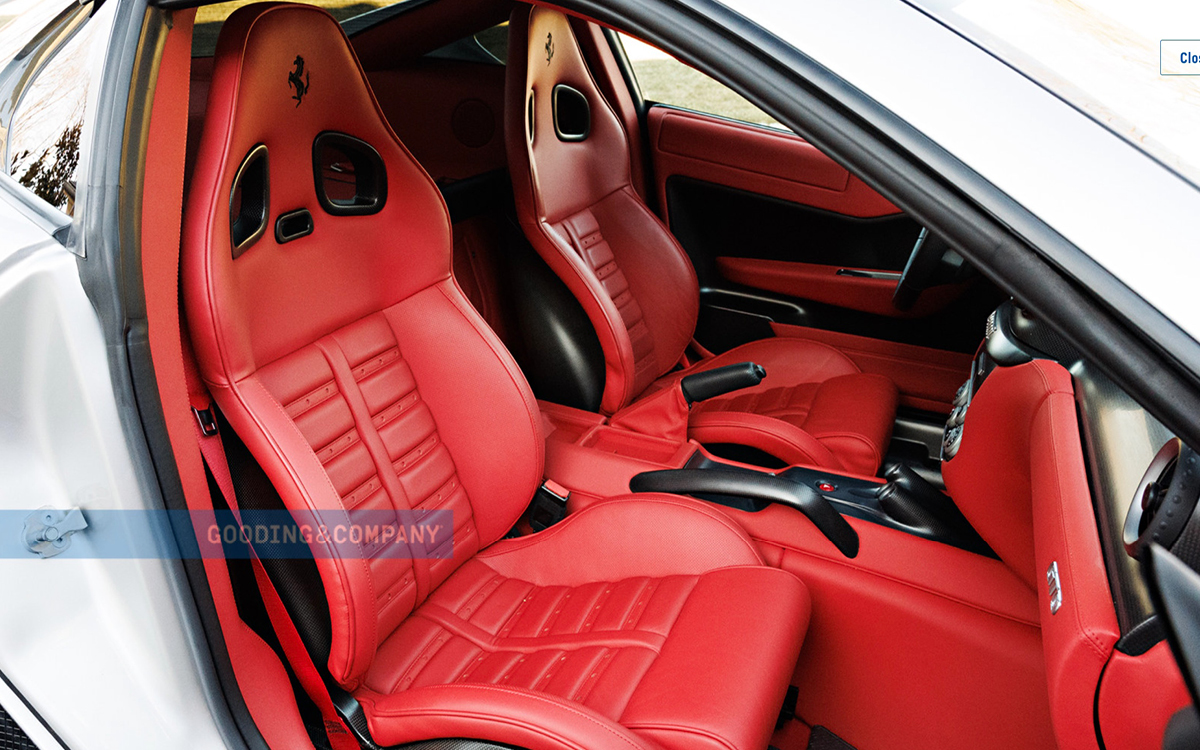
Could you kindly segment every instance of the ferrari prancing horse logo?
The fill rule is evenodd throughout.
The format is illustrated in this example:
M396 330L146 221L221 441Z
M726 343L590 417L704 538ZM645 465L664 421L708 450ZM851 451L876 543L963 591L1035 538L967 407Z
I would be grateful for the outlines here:
M289 73L287 79L289 88L294 88L295 94L291 97L297 102L296 107L298 107L309 89L309 75L304 66L304 60L302 56L297 55L294 61L295 69Z
M549 65L555 51L554 42L551 33L548 33L544 47L546 54L547 65Z

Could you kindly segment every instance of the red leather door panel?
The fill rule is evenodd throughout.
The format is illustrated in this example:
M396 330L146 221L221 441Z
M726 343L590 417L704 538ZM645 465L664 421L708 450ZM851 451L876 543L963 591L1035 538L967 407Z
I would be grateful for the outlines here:
M939 310L962 293L963 285L944 285L935 287L923 293L911 310L899 311L891 303L898 279L893 277L883 278L863 277L839 273L844 267L809 263L749 258L717 257L717 266L722 276L729 281L755 288L869 313L894 317L920 317Z
M831 309L891 318L922 318L941 311L964 295L965 285L936 286L922 295L916 308L901 313L891 303L898 275L920 230L900 209L816 147L790 131L750 124L657 104L647 111L647 129L659 212L692 255L703 285L718 288L745 287L827 306ZM839 274L841 268L890 273L884 278Z
M860 218L882 216L900 213L899 209L816 148L792 133L737 122L693 112L658 106L649 109L647 118L659 206L666 207L666 181L670 176L679 175Z

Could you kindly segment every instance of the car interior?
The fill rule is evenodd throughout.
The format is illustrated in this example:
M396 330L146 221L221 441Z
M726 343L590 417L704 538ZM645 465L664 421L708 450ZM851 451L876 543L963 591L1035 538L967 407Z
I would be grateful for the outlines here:
M413 543L409 557L350 555L318 540L301 560L236 555L199 562L192 585L210 605L205 628L227 666L224 689L251 747L385 748L457 737L478 747L671 748L1154 748L1191 718L1189 690L1136 559L1152 540L1189 561L1199 485L1192 452L1046 324L875 187L787 128L647 98L653 82L629 52L644 43L581 15L507 0L410 0L389 6L241 2L174 11L152 84L139 231L150 344L170 463L189 511L450 511L454 532L436 550Z

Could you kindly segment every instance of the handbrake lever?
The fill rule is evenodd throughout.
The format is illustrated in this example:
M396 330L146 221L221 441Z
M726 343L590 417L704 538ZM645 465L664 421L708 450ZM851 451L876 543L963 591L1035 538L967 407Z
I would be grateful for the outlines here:
M702 401L734 391L758 385L766 375L765 367L752 362L742 362L699 372L683 377L680 382L680 387L689 406L695 402Z

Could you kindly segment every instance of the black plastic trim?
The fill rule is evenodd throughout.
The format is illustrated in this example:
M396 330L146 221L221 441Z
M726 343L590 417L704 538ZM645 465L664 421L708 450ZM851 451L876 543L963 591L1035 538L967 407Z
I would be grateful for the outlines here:
M1157 614L1150 616L1122 634L1115 646L1115 650L1130 656L1139 656L1145 653L1151 648L1164 640L1166 636L1162 623Z
M324 131L313 140L312 153L314 182L318 202L327 213L336 216L358 216L375 214L382 210L387 200L387 174L386 167L377 150L367 142L347 134L334 131ZM355 165L356 193L353 204L336 203L329 198L325 189L322 169L321 150L325 147L334 148L344 153Z
M1156 543L1152 543L1143 549L1139 556L1143 573L1154 609L1161 617L1166 637L1194 704L1200 706L1200 611L1200 575L1183 561Z
M30 713L55 740L62 746L63 750L70 750L70 747L28 700L16 687L6 674L0 671L0 679L12 692L21 702ZM8 748L7 743L2 746ZM1 706L0 710L4 710ZM0 738L2 740L8 738Z
M552 117L556 136L560 141L569 142L581 142L586 140L590 133L591 119L590 104L586 96L578 90L568 85L560 83L554 86L552 90ZM582 127L573 127L569 131L562 126L564 118L569 120L582 117ZM570 112L568 107L581 107L579 112ZM578 125L581 123L567 123L573 125Z
M259 142L248 152L236 171L230 190L229 201L230 223L230 236L233 258L238 258L262 237L269 222L270 200L270 176L268 152L266 145ZM242 191L242 201L236 215L234 199L240 187ZM252 192L257 203L248 205L246 199L248 189Z
M312 234L314 230L314 224L312 214L306 209L301 208L281 215L276 219L274 233L277 244L284 244Z
M857 557L859 547L858 534L827 500L810 487L771 474L714 469L671 469L639 473L630 480L630 491L635 492L661 492L681 494L708 493L738 496L789 506L800 510L843 555L849 558Z

